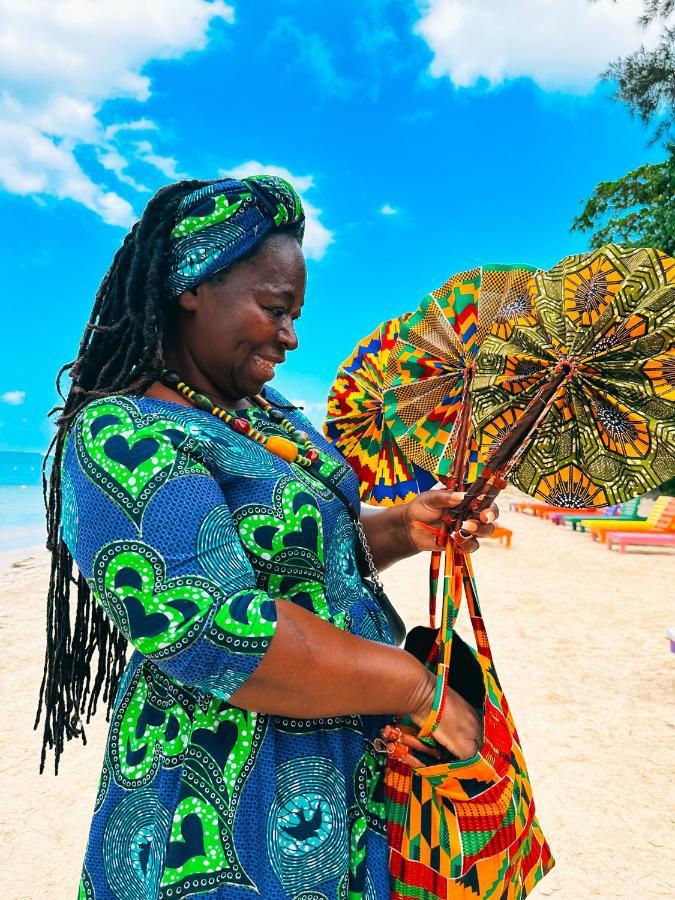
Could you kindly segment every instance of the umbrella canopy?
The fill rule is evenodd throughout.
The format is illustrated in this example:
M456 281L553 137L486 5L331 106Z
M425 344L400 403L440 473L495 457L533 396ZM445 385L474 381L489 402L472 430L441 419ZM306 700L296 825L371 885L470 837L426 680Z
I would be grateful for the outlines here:
M473 424L487 468L506 477L524 492L559 506L593 508L622 502L656 487L675 475L675 260L655 249L608 246L591 253L567 257L548 271L537 271L528 280L520 308L494 322L478 354L472 392Z
M433 475L420 469L404 457L394 441L383 418L382 393L390 352L409 313L383 323L361 341L339 368L328 398L324 431L327 437L341 452L359 477L361 500L376 505L392 505L409 499L434 484Z
M468 411L467 393L479 349L493 326L507 335L513 318L528 308L526 288L534 267L490 265L454 274L438 289L428 294L404 325L390 355L384 393L385 422L405 457L446 483L453 477L453 464L458 440L468 443L468 469L458 476L459 481L474 480L480 469L477 444L461 426L460 410Z

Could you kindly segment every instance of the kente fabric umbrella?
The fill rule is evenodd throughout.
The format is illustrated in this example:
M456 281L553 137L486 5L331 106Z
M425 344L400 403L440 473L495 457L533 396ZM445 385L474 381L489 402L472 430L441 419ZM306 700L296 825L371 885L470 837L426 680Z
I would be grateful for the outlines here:
M608 246L591 253L569 256L548 271L535 271L527 283L522 306L494 323L477 356L471 399L473 422L486 468L469 491L471 504L489 482L500 484L505 478L530 495L567 508L595 508L623 502L652 489L675 475L675 260L655 249Z
M399 337L391 351L384 391L385 422L406 459L431 473L443 483L456 487L464 480L473 481L480 470L478 446L470 433L468 416L458 415L463 408L468 415L468 395L479 349L493 326L503 330L511 316L527 305L526 285L535 268L522 265L512 266L488 265L455 274L436 290L428 294L403 326ZM453 472L456 446L468 443L468 466L461 472Z
M390 352L396 342L401 328L410 313L384 322L359 342L351 354L340 366L329 394L324 429L326 436L341 452L359 478L361 500L376 505L392 505L410 499L422 490L432 487L435 481L432 475L405 458L393 439L383 418L382 393Z

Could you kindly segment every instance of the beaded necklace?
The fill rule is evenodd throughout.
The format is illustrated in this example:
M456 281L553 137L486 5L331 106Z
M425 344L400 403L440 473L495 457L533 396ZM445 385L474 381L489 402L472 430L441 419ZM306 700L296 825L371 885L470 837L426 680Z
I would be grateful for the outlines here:
M182 394L196 407L211 413L225 422L234 430L245 435L263 446L269 452L286 461L308 468L319 460L319 453L312 445L308 435L304 432L300 431L264 398L260 395L252 396L253 403L267 413L272 421L282 426L289 434L291 438L275 435L265 435L258 431L247 419L235 415L215 403L206 395L196 391L183 381L177 372L166 370L159 376L162 383Z

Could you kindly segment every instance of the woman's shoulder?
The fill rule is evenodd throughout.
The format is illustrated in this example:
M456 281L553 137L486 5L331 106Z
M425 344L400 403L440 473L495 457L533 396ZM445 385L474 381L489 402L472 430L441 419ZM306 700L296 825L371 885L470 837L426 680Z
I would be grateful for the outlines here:
M70 442L89 456L116 454L126 455L148 452L154 447L170 453L182 449L190 451L198 448L208 440L205 428L205 413L201 411L172 402L138 395L112 394L90 400L78 411L69 430Z
M231 479L239 475L272 474L268 454L260 445L234 430L207 411L156 398L136 395L115 394L90 401L79 411L70 429L69 443L80 466L103 466L125 474L141 465L148 467L170 467L173 473L209 474L214 477Z
M73 421L73 427L82 427L83 423L96 423L97 429L114 425L130 427L151 426L158 422L162 423L171 422L180 427L187 427L196 434L200 425L204 420L204 413L190 406L142 395L119 394L108 395L90 400L79 410Z

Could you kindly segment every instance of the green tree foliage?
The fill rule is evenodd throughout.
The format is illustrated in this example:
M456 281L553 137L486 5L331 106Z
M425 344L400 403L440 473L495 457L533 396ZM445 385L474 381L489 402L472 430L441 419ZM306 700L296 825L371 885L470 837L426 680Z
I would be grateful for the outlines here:
M657 47L650 51L642 47L635 52L610 64L602 78L616 82L615 98L627 105L632 114L638 117L646 125L656 125L652 142L662 139L666 143L672 143L675 138L673 131L675 127L675 24L667 24L675 9L675 0L646 0L644 13L640 21L645 26L656 21L663 21L663 33Z
M617 181L602 182L598 185L579 216L574 220L573 229L580 231L594 230L590 243L592 248L598 248L608 243L615 242L625 244L645 244L662 250L675 257L675 154L672 147L668 157L663 163L642 165Z
M662 163L642 165L618 180L600 183L572 225L572 230L593 232L590 243L593 249L613 241L626 244L647 243L675 256L675 25L669 22L675 8L675 0L645 0L644 11L641 21L644 26L655 21L663 22L663 31L658 45L650 51L642 47L633 53L611 63L603 77L616 83L615 97L646 125L654 127L651 143L662 142L668 156Z

